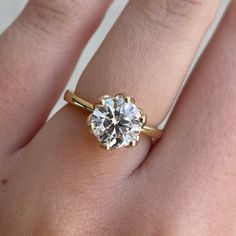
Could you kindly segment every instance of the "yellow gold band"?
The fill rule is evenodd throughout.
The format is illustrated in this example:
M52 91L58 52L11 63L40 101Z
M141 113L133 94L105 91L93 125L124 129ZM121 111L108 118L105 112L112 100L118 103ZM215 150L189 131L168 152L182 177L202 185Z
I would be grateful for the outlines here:
M84 100L73 93L67 90L65 93L64 97L65 101L66 101L71 104L75 106L83 109L87 111L92 112L94 111L94 105ZM141 132L146 135L154 139L160 139L163 133L163 130L158 128L148 126L144 125L146 126L143 126Z

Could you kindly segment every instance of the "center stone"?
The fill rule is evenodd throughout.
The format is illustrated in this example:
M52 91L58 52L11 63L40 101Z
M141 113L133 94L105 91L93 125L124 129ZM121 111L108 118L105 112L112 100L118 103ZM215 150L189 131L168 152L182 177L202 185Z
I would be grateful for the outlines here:
M102 104L97 105L92 114L89 121L92 132L101 144L108 149L111 149L130 146L134 142L138 142L141 129L143 125L142 120L142 114L140 110L134 103L131 99L129 100L125 99L123 95L118 95L114 97L109 97L104 99Z

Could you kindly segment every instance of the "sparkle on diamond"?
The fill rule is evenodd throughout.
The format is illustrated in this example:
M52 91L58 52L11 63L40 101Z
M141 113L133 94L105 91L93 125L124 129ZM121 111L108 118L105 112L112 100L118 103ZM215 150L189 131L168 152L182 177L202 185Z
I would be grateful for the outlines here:
M131 102L127 102L122 95L117 95L116 97L106 98L105 101L105 105L98 105L93 112L90 119L92 131L100 143L111 148L124 147L128 146L133 140L138 141L140 132L142 127L141 117L141 113L135 104Z

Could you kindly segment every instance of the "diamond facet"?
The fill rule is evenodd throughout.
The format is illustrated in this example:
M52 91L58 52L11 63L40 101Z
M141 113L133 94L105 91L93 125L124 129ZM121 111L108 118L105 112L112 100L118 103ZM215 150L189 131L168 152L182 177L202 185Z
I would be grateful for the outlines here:
M138 142L140 133L143 125L144 116L139 108L135 105L133 100L122 95L118 95L114 97L107 97L103 98L100 104L96 106L93 112L89 118L89 124L92 132L98 140L104 147L108 149L112 149L121 147L134 146L134 144Z

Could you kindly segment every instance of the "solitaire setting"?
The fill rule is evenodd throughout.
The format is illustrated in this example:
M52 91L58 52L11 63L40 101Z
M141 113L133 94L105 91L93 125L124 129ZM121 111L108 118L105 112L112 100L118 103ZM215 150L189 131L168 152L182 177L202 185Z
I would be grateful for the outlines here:
M87 123L91 132L96 138L100 144L104 149L110 150L123 147L133 147L137 145L139 141L141 132L142 133L156 140L161 138L164 130L154 127L146 126L146 116L141 108L136 105L134 98L128 96L124 93L120 93L112 97L108 95L104 95L99 99L98 103L93 104L86 101L69 91L66 91L64 98L67 102L79 108L81 108L91 113L87 119Z
M91 131L102 145L105 149L111 149L123 147L130 147L136 146L139 140L139 136L142 128L146 121L146 118L144 114L141 109L136 106L134 99L123 94L119 94L114 97L104 96L100 99L100 103L96 105L94 111L89 116L87 121Z

